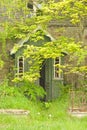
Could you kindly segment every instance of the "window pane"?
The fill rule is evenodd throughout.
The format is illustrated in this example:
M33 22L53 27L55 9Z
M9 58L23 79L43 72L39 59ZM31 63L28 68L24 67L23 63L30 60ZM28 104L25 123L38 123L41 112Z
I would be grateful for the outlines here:
M23 57L19 57L18 62L18 74L20 77L23 76L24 70L24 58Z
M59 58L58 56L55 60L54 69L54 74L55 78L59 78Z

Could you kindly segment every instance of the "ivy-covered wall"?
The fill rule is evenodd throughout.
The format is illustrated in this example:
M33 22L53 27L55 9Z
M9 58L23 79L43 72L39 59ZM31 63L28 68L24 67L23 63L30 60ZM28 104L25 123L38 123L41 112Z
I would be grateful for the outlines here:
M46 61L45 59L44 66L43 70L40 70L41 77L38 79L37 84L42 85L42 86L45 90L47 94L46 96L46 100L51 100L57 98L59 95L59 89L61 84L63 84L63 80L61 79L54 79L54 59L47 59ZM19 56L23 56L23 53L24 49L22 46L15 54L15 63L16 69L17 71L18 58ZM29 68L28 59L26 60L25 58L24 63L24 70L25 72L29 71ZM39 41L39 44L37 43L33 43L34 46L34 44L38 46L39 45L39 46L43 44L41 42L43 41ZM46 36L44 41L50 41L50 38L47 37ZM28 40L26 44L31 44Z

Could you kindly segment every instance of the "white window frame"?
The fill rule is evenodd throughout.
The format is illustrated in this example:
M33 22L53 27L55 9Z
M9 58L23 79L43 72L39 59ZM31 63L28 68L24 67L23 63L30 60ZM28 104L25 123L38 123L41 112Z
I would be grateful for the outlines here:
M36 17L36 13L37 9L35 5L37 5L37 2L33 1L33 8L34 14Z
M33 6L32 4L33 8L31 12L31 16L35 15L36 16L37 9L40 9L41 8L41 4L40 4L36 1L32 1Z
M17 66L18 70L17 68L18 72L17 70L18 77L20 77L24 75L24 57L23 56L19 56L17 60ZM23 72L21 76L20 74L20 68L19 64L20 60L18 59L23 58Z
M59 79L57 80L62 79L63 79L63 74L60 69L60 67L59 68L58 66L59 73L58 71L58 76L56 76L56 65L55 67L56 63L55 65L56 61L56 58L60 59L59 60L59 66L61 65L61 57L57 57L54 59L54 71L53 69L54 73L54 79Z

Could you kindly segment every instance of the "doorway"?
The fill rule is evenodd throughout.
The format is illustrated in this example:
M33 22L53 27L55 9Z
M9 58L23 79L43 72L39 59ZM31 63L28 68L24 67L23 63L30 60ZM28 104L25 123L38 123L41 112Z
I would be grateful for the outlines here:
M45 66L46 68L45 62L43 62L42 67L40 71L40 77L39 82L40 86L42 86L44 90L46 90L45 85Z

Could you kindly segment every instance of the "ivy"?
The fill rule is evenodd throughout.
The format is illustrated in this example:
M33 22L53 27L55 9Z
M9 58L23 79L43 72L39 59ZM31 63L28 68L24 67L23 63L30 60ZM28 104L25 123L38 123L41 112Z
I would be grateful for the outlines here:
M34 82L39 76L40 78L39 71L41 68L43 61L48 59L49 58L55 58L58 56L64 56L63 52L67 54L72 62L72 64L75 60L77 61L75 66L73 67L72 65L68 66L70 71L70 67L72 72L76 72L78 71L82 73L87 70L86 66L81 66L82 61L87 57L87 45L83 46L82 39L82 35L84 31L85 26L85 21L87 18L87 0L62 0L58 2L55 3L54 0L50 0L46 2L48 3L43 2L42 5L41 12L42 10L42 15L32 15L32 17L30 17L30 11L27 7L27 2L30 2L27 0L5 0L7 1L1 0L0 3L1 15L3 16L1 20L1 25L0 29L2 30L0 33L0 40L2 44L3 42L4 51L5 51L5 47L4 47L7 43L6 42L8 39L13 40L18 40L23 39L28 37L31 43L33 42L37 43L36 42L41 40L43 41L43 45L33 46L34 45L29 45L24 48L26 48L24 52L24 54L25 58L30 60L29 63L31 67L30 68L29 72L25 73L23 80L27 80L31 82ZM79 36L80 41L76 41L76 39L67 37L59 37L54 41L46 42L42 39L44 39L44 33L42 33L45 28L46 31L52 21L53 20L55 20L58 24L60 21L64 23L64 22L69 21L67 22L73 26L78 27L79 27L81 32L81 36L79 31L77 35ZM21 47L16 45L14 48L15 53L16 51ZM42 32L40 31L35 31L39 28L37 27L42 27ZM0 62L1 68L3 65L3 63L1 59ZM77 66L80 66L78 70ZM18 79L15 80L18 81Z

